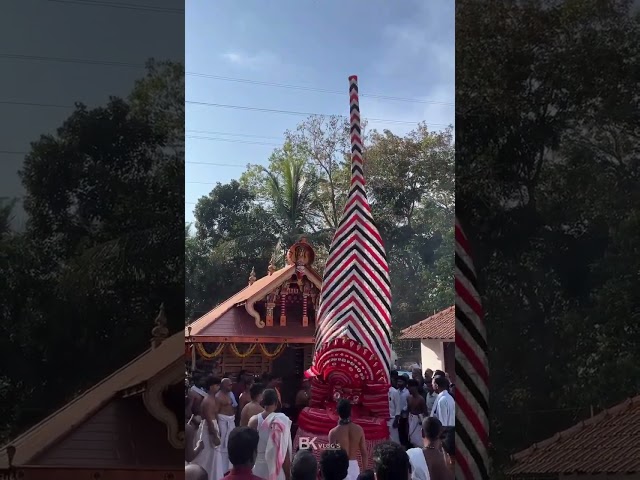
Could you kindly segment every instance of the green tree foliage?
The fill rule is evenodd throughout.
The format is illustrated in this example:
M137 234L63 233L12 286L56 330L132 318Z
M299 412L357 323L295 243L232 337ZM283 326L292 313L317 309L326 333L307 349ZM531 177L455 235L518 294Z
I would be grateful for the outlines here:
M201 199L196 207L196 235L189 238L189 251L187 260L190 314L199 309L201 314L243 287L253 266L259 276L264 275L271 254L281 267L287 248L303 234L311 241L317 252L316 267L322 271L333 234L341 216L349 186L349 149L348 124L341 118L312 116L301 123L295 131L286 133L283 147L275 150L269 159L268 167L250 166L238 182L216 186L209 196ZM453 304L453 143L451 130L434 133L421 126L403 138L388 132L371 132L367 139L365 165L372 207L387 249L391 269L395 327L402 328Z
M184 158L174 141L184 121L178 109L166 112L168 102L184 106L183 77L175 74L184 68L176 64L150 62L147 76L136 84L129 99L111 98L105 106L91 109L80 104L54 135L44 135L33 143L20 174L26 190L24 205L29 218L23 235L3 230L0 239L2 262L0 334L2 365L12 365L1 370L2 434L13 434L36 421L80 391L106 376L148 347L154 319L160 304L164 302L172 331L183 328L184 259L182 255L184 218L181 213L184 205ZM0 222L9 214L2 208Z
M633 246L640 212L639 113L637 92L639 75L638 16L630 13L631 1L540 2L536 1L488 3L474 0L458 3L457 37L475 39L456 43L456 60L465 70L457 79L458 149L456 153L456 205L472 242L483 291L490 348L492 433L496 465L502 465L510 452L528 447L587 416L592 405L596 411L640 393L640 333L634 320L640 311L638 291L639 252Z

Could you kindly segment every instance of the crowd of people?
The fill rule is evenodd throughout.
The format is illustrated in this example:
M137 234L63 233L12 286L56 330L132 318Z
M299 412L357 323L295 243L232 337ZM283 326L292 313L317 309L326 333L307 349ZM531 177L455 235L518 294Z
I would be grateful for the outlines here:
M242 371L235 384L230 378L220 379L211 375L203 375L195 379L195 385L186 385L185 438L186 442L185 472L187 480L314 480L319 477L325 480L445 480L454 479L455 450L454 443L455 413L454 388L445 372L413 368L411 377L392 371L389 392L389 441L377 445L372 452L368 452L363 428L351 421L351 403L341 399L337 404L338 423L329 432L327 449L320 452L319 462L311 449L293 445L293 422L289 415L284 415L279 378L267 375L257 378ZM310 396L309 383L305 381L295 398L295 407L301 409L308 404ZM357 461L364 458L364 464Z

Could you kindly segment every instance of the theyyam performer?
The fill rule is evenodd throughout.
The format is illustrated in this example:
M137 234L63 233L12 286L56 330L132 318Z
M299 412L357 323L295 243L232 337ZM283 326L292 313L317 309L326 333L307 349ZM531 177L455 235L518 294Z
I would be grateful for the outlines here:
M318 443L328 442L329 431L339 424L354 423L363 429L368 454L359 467L368 468L373 446L389 438L390 407L389 402L391 355L391 296L388 264L381 237L374 223L365 190L365 179L363 171L362 138L357 76L350 76L349 81L351 156L351 183L344 212L333 239L325 268L317 320L316 341L311 368L305 374L311 384L310 405L299 414L295 444L299 445L299 439L316 437ZM336 412L337 403L344 398L351 406L351 418L340 420ZM350 475L356 475L357 460L352 460Z

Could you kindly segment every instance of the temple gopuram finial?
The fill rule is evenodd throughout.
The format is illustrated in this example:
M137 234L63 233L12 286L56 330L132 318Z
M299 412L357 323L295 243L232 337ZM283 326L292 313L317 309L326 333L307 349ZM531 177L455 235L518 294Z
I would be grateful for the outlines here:
M158 315L155 320L155 325L152 331L151 348L157 348L162 342L168 338L169 334L169 330L167 326L167 319L165 313L164 303L161 303Z
M256 280L256 274L255 269L253 266L252 269L250 273L248 284L250 287Z
M276 269L275 264L275 259L273 254L270 259L270 262L268 268L268 274L269 276L273 274L274 273Z

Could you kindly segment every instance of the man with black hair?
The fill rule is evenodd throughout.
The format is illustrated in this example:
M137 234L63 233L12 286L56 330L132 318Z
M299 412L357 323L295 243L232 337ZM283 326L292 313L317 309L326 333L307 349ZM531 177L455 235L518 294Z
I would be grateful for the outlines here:
M223 477L227 480L261 480L260 477L255 476L252 471L257 455L259 436L255 430L248 427L236 427L230 433L228 439L228 454L229 462L232 466L231 470Z
M339 448L346 451L349 459L347 480L356 480L360 472L360 468L358 464L357 457L359 452L363 462L362 470L366 467L367 455L366 441L362 427L351 422L351 405L349 401L345 399L339 399L337 406L337 411L339 418L339 424L329 431L328 438L329 443L333 446L339 446Z
M394 442L388 441L379 444L375 446L372 457L374 466L374 472L376 480L409 480L411 476L411 469L409 459L406 452L402 446Z
M320 472L323 480L344 480L347 476L349 468L349 457L346 451L342 449L330 449L322 451L320 458Z
M434 391L438 394L430 416L438 418L444 427L455 427L455 402L449 393L449 381L443 376L435 376L433 379L433 384Z
M441 436L442 446L447 458L447 464L453 475L455 475L455 429L451 428L447 429L445 428Z
M242 410L240 418L240 426L248 426L250 419L254 416L262 412L263 408L261 404L262 399L262 395L265 389L264 385L259 383L253 383L250 388L250 402L246 404Z
M375 475L373 471L374 470L369 469L360 473L360 474L357 479L358 480L375 480Z
M252 417L249 422L248 426L258 431L259 435L258 456L253 470L254 474L264 479L290 480L290 474L292 447L291 428L292 422L285 414L276 411L278 404L277 392L273 389L266 389L263 393L262 398L263 412Z
M426 478L442 480L454 480L454 474L446 465L442 449L440 438L442 430L442 425L438 419L434 417L428 417L424 421L421 427L424 438L424 445L420 448L412 448L407 451L413 473L412 478Z
M292 460L291 471L291 480L317 480L318 464L315 456L310 450L304 449L298 451Z

